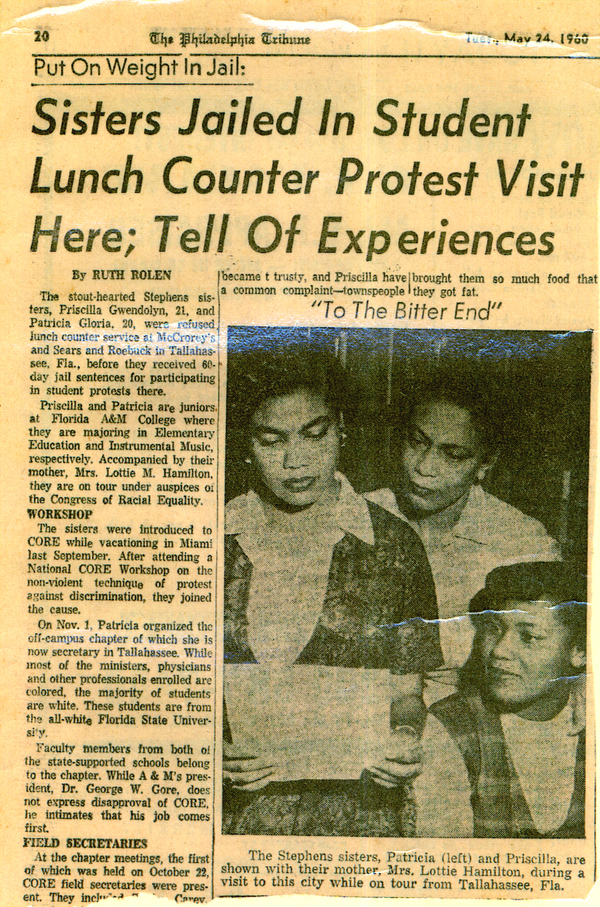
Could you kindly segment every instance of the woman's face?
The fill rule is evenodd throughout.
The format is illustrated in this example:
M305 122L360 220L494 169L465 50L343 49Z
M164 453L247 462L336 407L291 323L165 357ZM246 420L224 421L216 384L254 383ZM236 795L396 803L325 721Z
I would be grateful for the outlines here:
M505 711L519 711L526 717L535 718L547 699L557 695L561 688L560 679L572 676L574 668L581 671L585 664L585 652L570 643L568 631L549 602L524 602L511 600L505 603L501 612L489 611L479 617L477 642L482 664L482 682L484 691Z
M336 487L335 472L338 466L340 446L340 433L337 420L321 396L305 390L299 390L288 395L268 399L256 411L252 419L250 445L253 463L263 484L280 501L293 508L303 508L311 506L327 494L335 492Z
M418 515L427 516L439 513L456 503L468 492L472 484L483 479L487 470L482 447L468 410L444 400L434 400L417 407L402 449L401 491L405 499Z

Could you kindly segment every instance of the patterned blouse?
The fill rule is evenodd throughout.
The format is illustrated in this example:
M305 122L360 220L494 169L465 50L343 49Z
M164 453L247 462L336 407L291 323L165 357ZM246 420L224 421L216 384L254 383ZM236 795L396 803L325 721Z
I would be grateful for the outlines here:
M334 546L322 609L310 638L296 660L296 664L315 664L346 667L388 669L395 673L418 673L432 670L441 663L435 592L431 572L423 546L416 533L406 524L375 504L362 502L367 508L372 530L370 542L346 530ZM224 650L226 663L257 663L248 638L248 608L253 570L252 562L238 540L240 533L229 532L225 540L225 577Z
M424 547L412 528L375 504L364 502L351 489L365 520L357 520L357 509L350 516L346 506L339 539L333 546L321 612L306 644L294 664L314 664L341 667L387 669L396 674L425 673L442 664L434 586ZM358 781L324 781L272 782L256 793L225 787L223 795L223 834L238 834L393 837L414 835L414 805L408 788L383 789L365 770ZM248 520L228 522L225 546L224 656L226 664L258 663L250 642L248 613L254 565L240 543ZM231 738L225 714L224 723L226 740ZM351 501L345 488L346 505ZM246 503L236 498L238 506Z

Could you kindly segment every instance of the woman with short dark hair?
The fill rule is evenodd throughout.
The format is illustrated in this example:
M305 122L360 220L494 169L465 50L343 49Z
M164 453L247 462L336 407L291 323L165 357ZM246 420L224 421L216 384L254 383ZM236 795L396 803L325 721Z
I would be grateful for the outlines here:
M415 785L418 803L418 834L424 836L494 838L581 838L585 836L585 723L581 700L585 693L587 599L585 578L574 573L562 563L535 561L495 568L486 578L484 587L471 599L470 611L476 630L472 654L461 674L460 691L432 705L423 741L426 769ZM436 785L441 779L445 793L444 812L440 811Z
M344 371L335 359L306 345L279 353L264 351L242 355L230 364L228 402L229 444L236 435L248 472L248 490L226 506L224 652L226 665L324 666L390 673L389 713L384 726L370 728L370 734L381 743L381 753L353 777L286 779L282 752L252 753L236 742L226 721L224 768L223 832L233 834L396 836L411 834L411 801L403 796L405 781L417 771L418 739L425 719L421 675L441 663L433 582L423 546L410 527L357 495L337 469L344 437L343 411L347 396ZM349 718L354 705L351 684L346 697Z

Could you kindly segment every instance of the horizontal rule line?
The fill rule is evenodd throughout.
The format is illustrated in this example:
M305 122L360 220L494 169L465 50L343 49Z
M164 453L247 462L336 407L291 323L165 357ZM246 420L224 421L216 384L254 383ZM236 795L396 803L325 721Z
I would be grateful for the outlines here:
M253 87L256 83L223 83L207 82L203 83L193 82L167 82L163 83L150 80L142 82L126 82L122 83L116 82L81 82L63 83L59 82L45 83L31 83L31 87L88 86L86 87L101 86L116 86L120 87L135 86L166 86L170 87L185 86L214 86Z
M508 59L517 60L521 62L531 60L544 60L551 62L568 60L577 61L599 60L600 56L579 54L562 56L505 54L501 55L451 54L321 54L299 53L248 53L232 50L226 53L220 52L191 52L187 55L191 57L210 56L208 57L225 56L268 58L275 59L282 57L300 58L345 59L446 59L491 60ZM183 53L147 53L143 52L121 53L88 53L74 54L70 53L58 54L48 54L33 52L31 57L92 57L121 56L125 57L144 56L159 56L181 57Z
M134 52L128 53L89 53L83 52L79 54L71 53L56 54L52 53L32 52L32 57L78 57L129 56L168 56L177 57L183 55L180 53L169 53L165 52L159 53Z
M579 54L562 56L532 55L525 56L514 54L499 55L451 54L321 54L299 53L249 53L233 51L226 54L222 54L210 52L190 52L187 56L210 56L264 57L275 59L281 57L339 59L451 59L484 60L512 59L521 61L534 60L561 61L566 60L599 60L600 56L584 55Z

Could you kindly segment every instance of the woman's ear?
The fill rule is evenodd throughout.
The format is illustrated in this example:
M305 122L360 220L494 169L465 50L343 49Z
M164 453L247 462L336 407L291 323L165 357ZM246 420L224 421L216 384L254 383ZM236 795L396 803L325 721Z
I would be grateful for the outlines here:
M580 671L584 669L586 665L586 655L585 650L578 646L573 646L570 653L570 659L572 667Z
M486 462L482 463L477 472L477 478L480 483L483 482L487 475L496 463L499 455L497 451L488 458Z

